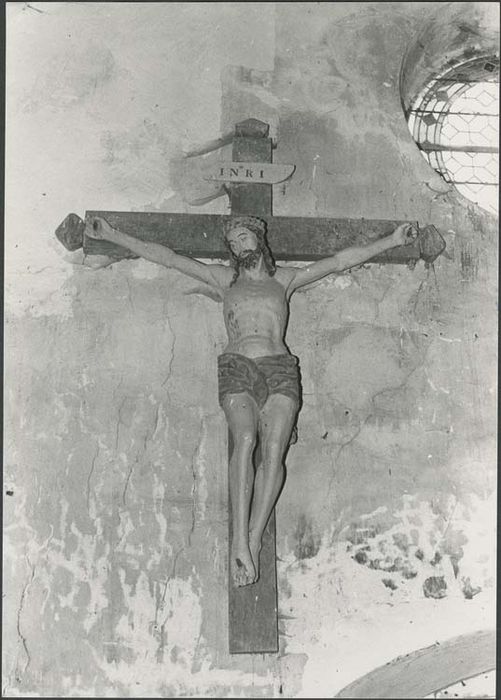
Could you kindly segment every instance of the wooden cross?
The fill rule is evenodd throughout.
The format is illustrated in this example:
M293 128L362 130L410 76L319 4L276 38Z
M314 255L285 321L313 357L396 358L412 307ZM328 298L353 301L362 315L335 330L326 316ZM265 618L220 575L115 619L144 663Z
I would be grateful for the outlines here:
M230 199L232 215L254 215L267 220L268 240L275 259L286 261L310 261L326 257L349 246L363 245L390 234L401 221L382 220L282 217L272 217L272 184L228 182L226 188ZM234 585L229 574L229 653L277 653L278 647L277 584L276 577L275 514L273 510L263 536L263 545L260 558L260 578L257 583L239 588ZM105 218L111 226L139 239L165 244L178 253L193 257L217 259L228 258L222 236L223 225L228 216L222 215L95 211L86 211L86 219L98 216ZM247 163L272 163L272 141L269 137L269 125L254 119L249 119L236 125L233 141L233 161ZM127 250L109 242L84 236L85 224L76 214L70 214L56 230L56 236L70 251L82 247L86 255L105 255L115 260L137 257ZM390 249L369 262L415 264L420 258L431 264L445 248L444 240L434 226L426 226L411 245ZM230 502L229 511L229 549L232 541ZM233 446L229 433L228 447L230 457ZM260 459L258 446L256 460Z

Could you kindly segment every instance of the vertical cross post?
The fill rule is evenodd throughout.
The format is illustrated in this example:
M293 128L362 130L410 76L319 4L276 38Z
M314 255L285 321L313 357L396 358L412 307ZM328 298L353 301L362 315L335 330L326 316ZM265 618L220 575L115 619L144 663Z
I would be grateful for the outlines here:
M231 568L229 567L229 653L276 653L278 649L277 593L275 528L275 512L273 511L264 532L260 557L260 578L256 583L242 587L236 587L231 578ZM250 119L236 125L232 157L233 161L272 163L272 143L268 135L270 126L254 119ZM252 215L261 217L267 220L272 214L272 186L267 184L232 184L229 191L232 215ZM231 557L232 534L231 501L229 497L229 546ZM233 445L230 432L228 435L229 457L231 459ZM257 464L261 458L259 443L254 458Z

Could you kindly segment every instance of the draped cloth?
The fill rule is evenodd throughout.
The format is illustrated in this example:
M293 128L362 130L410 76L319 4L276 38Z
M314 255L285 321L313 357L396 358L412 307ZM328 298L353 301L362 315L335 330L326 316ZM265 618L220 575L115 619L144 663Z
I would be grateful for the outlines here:
M231 352L222 354L218 358L219 401L221 406L226 395L246 392L254 398L259 409L262 409L269 396L273 394L281 394L290 397L299 409L301 398L300 372L297 357L289 354L272 355L253 358L249 358L240 354ZM291 442L295 442L297 438L297 430L294 426Z

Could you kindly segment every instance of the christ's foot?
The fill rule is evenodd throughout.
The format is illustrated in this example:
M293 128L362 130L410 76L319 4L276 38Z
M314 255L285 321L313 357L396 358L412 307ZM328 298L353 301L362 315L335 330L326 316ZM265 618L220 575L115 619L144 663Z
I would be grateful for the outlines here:
M259 558L262 545L262 538L257 536L251 530L249 533L249 547L252 558L254 564L255 572L255 581L259 580L259 570L260 572Z
M248 546L236 546L234 545L232 549L231 558L231 567L233 580L236 586L240 587L254 583L256 578L256 574L251 555Z

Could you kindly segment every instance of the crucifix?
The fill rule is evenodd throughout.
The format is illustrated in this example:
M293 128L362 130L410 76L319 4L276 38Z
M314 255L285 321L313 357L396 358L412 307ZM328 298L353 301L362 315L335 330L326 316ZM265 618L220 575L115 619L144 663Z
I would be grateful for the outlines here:
M229 485L229 653L276 653L278 649L278 626L274 506L284 482L283 462L290 444L294 441L297 416L300 406L300 379L298 361L284 344L290 297L299 287L366 262L415 264L420 258L431 264L446 247L442 237L432 225L420 230L407 222L272 216L272 184L290 176L295 167L272 164L272 142L267 124L250 118L234 127L231 163L220 163L210 178L224 183L223 187L231 202L231 215L87 211L84 221L70 213L56 231L56 236L71 251L83 246L84 254L106 256L108 261L141 257L178 270L206 284L211 296L222 301L228 340L227 348L218 359L219 401L228 422ZM309 262L305 267L275 264L275 260ZM228 259L231 265L203 263L195 259Z

